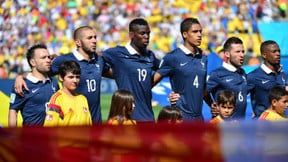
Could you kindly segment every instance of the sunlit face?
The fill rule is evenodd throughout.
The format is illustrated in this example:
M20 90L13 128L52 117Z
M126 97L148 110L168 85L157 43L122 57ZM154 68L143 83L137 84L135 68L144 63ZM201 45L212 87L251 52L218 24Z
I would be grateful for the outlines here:
M81 39L80 39L78 44L86 54L90 55L95 53L96 51L97 39L97 35L95 30L87 29L86 29L82 31L81 35Z
M263 59L264 57L265 63L266 63L273 66L281 64L280 63L280 49L278 45L276 44L272 44L268 45L265 49L265 50L262 55Z
M150 30L149 26L145 25L139 25L135 26L137 27L135 31L131 32L129 32L131 38L132 44L133 44L140 49L142 48L146 48L149 44L150 34Z
M282 96L278 101L274 99L273 101L272 99L272 104L274 108L275 111L282 116L285 117L285 112L288 106L288 95L284 96Z
M193 24L189 29L187 32L183 32L183 38L185 39L185 43L186 42L192 46L199 46L201 45L202 37L202 28L200 24Z
M230 103L226 103L224 104L220 104L218 105L220 116L224 119L231 117L231 115L232 115L235 108L235 105L234 105Z
M67 72L67 74L63 77L65 78L59 77L59 78L63 85L63 89L65 89L71 92L75 91L78 85L79 85L80 79L80 75L78 74L74 74L71 72Z
M227 62L237 68L241 67L243 65L244 61L245 52L243 44L231 44L231 50L229 51L225 51L225 55L228 59Z
M51 60L48 50L43 48L39 48L34 51L34 58L31 59L30 62L32 66L32 68L33 68L39 72L44 74L50 71L51 64Z

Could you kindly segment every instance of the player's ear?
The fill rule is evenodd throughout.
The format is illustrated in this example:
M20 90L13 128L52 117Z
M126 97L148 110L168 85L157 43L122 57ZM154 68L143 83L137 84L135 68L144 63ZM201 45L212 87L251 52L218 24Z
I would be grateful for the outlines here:
M224 55L226 58L230 58L230 52L228 51L226 51L225 50Z
M81 46L81 42L78 38L76 41L75 39L75 43L77 47Z
M129 32L129 37L131 40L134 36L134 32Z
M187 34L187 32L183 32L182 36L183 36L184 39L188 38L187 37L188 32Z
M264 60L265 60L267 56L266 52L263 52L261 55Z
M36 62L34 58L31 58L29 61L32 67L34 67L36 64Z

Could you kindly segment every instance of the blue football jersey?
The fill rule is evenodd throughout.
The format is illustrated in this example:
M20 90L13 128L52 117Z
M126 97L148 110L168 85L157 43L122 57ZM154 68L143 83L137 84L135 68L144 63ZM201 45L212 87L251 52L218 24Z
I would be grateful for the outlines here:
M284 87L288 85L288 80L287 75L283 72L273 73L268 67L263 64L258 68L248 74L247 77L248 87L250 91L251 97L251 102L254 114L257 119L261 114L263 112L270 106L269 99L269 92L272 87L277 86L275 85Z
M216 100L219 93L220 92L224 90L230 90L234 92L236 96L236 107L232 116L232 118L238 118L245 119L245 116L247 104L247 95L248 93L246 76L245 71L241 68L236 69L236 68L224 62L222 67L216 69L211 72L207 82L207 91L212 94Z
M23 126L43 126L46 115L46 105L49 101L51 96L59 89L57 79L53 78L47 78L45 82L41 81L33 81L33 79L30 79L29 74L24 80L29 88L29 91L23 89L24 95L24 97L22 97L15 92L14 87L11 91L10 100L10 109L13 109L17 111L21 110L20 111L22 116L23 122Z
M57 74L59 65L64 61L71 60L75 61L79 64L81 69L80 82L78 86L76 91L79 93L83 94L87 98L90 112L93 123L101 123L102 121L101 111L100 100L100 90L101 84L102 72L107 69L104 70L104 63L103 58L96 55L93 56L89 61L85 60L84 59L77 51L73 51L73 53L62 55L58 57L53 60L51 70L53 74Z
M122 89L130 91L134 95L135 101L135 108L131 116L133 120L134 119L138 121L154 121L154 114L152 108L151 102L152 98L152 91L151 93L152 85L152 76L153 72L157 69L159 64L159 60L155 57L154 53L148 50L144 52L147 54L141 57L131 45L124 46L116 46L115 48L111 48L103 51L103 56L105 60L109 63L113 71L113 75L115 79L118 89Z
M203 93L205 89L206 82L207 64L207 56L203 55L199 48L197 55L193 56L190 51L188 52L186 47L180 45L180 47L165 55L160 64L160 68L156 71L163 77L169 76L171 87L173 91L180 94L180 98L176 101L176 106L182 110L183 116L183 120L199 119L203 119L202 113L203 99Z

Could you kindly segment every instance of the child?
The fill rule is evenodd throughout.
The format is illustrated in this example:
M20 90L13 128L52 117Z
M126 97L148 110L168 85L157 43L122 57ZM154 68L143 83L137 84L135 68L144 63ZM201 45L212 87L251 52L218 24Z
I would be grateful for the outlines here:
M88 125L92 125L92 122L89 110L87 99L85 96L76 92L76 89L80 81L80 76L81 70L79 64L74 61L65 61L59 65L59 79L62 83L62 88L55 93L51 98L48 104L44 126L67 126Z
M111 105L107 124L110 125L136 125L136 121L131 119L130 115L131 115L133 111L135 106L134 103L134 97L132 93L128 91L119 89L121 90L115 91L112 97Z
M169 124L175 124L182 123L183 121L182 111L179 109L175 107L167 106L166 106L162 108L158 115L158 122L167 122Z
M287 120L286 115L285 117L285 112L287 108L288 104L288 93L284 88L277 86L276 86L272 88L269 93L269 99L270 107L266 110L260 115L259 120L279 121L283 121Z
M229 120L233 113L236 106L236 96L233 91L228 90L224 90L220 92L217 98L217 106L219 110L219 115L218 115L210 120L209 123L214 124L221 123L225 121Z

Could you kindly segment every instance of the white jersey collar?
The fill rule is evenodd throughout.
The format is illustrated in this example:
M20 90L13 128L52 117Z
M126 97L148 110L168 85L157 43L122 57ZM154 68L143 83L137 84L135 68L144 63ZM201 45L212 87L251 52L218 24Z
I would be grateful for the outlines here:
M178 47L187 55L192 54L192 52L182 44ZM198 49L197 47L196 49L196 54L195 55L201 54L200 53Z
M237 68L233 66L232 65L225 62L223 62L222 66L228 70L232 72L236 72L237 70Z
M45 83L46 81L50 81L50 79L51 78L47 77L43 80L40 79L35 77L35 76L32 75L32 73L28 73L26 77L26 79L30 80L32 83L36 83L41 82Z
M78 61L80 61L85 60L83 56L76 50L78 49L74 49L73 52L74 57L75 56Z
M138 54L139 55L137 51L131 46L130 42L128 42L125 47L128 51L130 53L128 54L134 55Z
M269 67L264 64L262 64L261 67L263 71L267 74L273 73L273 72Z

